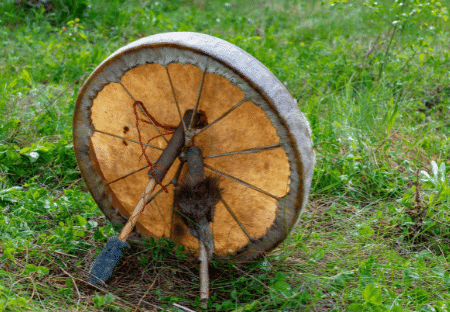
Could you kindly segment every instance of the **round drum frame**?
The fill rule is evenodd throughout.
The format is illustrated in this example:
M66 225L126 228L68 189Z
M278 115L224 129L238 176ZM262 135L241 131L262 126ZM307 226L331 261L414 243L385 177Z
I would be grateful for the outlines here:
M216 247L218 257L232 256L242 260L251 259L274 248L286 238L305 208L310 189L314 163L314 155L308 122L283 84L262 64L243 50L223 40L204 34L184 32L159 34L135 41L118 50L101 63L89 77L81 89L76 104L73 120L73 137L76 156L81 173L94 199L106 217L113 223L125 225L132 201L140 199L130 195L130 205L126 204L124 198L113 184L114 160L120 145L138 144L118 130L106 131L100 127L108 128L112 119L121 122L123 106L116 104L115 99L128 103L140 100L139 96L148 97L147 108L156 119L162 118L162 122L177 125L184 110L198 105L198 109L205 110L210 124L218 123L208 129L224 127L221 138L216 140L213 130L207 130L193 140L201 148L205 157L205 165L210 174L219 175L224 182L224 201L212 224L213 230L217 217L228 215L230 222L217 224L217 237L221 239L226 233L224 227L230 226L227 243ZM268 137L277 137L278 141L268 145L258 145L221 154L207 149L215 143L225 146L238 142L242 135L237 132L238 139L233 140L233 118L237 119L235 127L242 126L241 133L249 133L249 140L264 140ZM248 157L255 157L259 153L267 153L268 163L259 165L251 161L240 167L243 175L256 182L251 184L220 169L230 167L232 162L213 163L213 159L236 157L244 163ZM167 229L156 235L151 230L155 225L144 223L153 218L143 216L142 222L137 225L137 232L147 237L172 236L173 230L167 236ZM194 252L198 247L195 240L184 229L173 239ZM149 89L138 86L134 87L146 73L157 78ZM168 137L158 129L159 137L150 144L162 150ZM176 77L185 79L186 85L194 82L197 87L184 92ZM168 89L160 94L168 95L157 99L161 102L148 104L159 89ZM227 204L227 192L233 203L242 197L244 204L233 207ZM267 223L258 214L267 200ZM142 185L136 185L136 194L141 194L148 180L142 179ZM249 200L259 199L258 209L252 210ZM240 186L249 190L232 197ZM167 105L173 105L170 113L165 113ZM120 128L134 130L132 125L125 127L121 123ZM255 158L260 163L264 162L266 157ZM131 175L139 168L128 168ZM169 170L165 183L173 176ZM241 115L253 121L247 124ZM111 143L105 143L106 137L112 139ZM117 159L121 161L127 158L119 155ZM246 222L256 226L246 228ZM161 79L165 70L168 77ZM261 181L263 187L254 186ZM151 160L156 161L159 152ZM156 136L149 134L146 139ZM236 219L237 214L244 220Z

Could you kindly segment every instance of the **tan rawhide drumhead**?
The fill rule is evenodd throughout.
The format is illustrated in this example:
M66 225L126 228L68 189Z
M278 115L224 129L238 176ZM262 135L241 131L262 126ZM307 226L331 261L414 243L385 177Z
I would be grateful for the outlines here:
M214 238L214 253L219 256L235 256L241 259L250 259L273 249L287 236L304 209L310 189L314 160L310 131L307 121L282 83L262 64L243 50L225 41L205 34L179 32L159 34L138 40L118 50L97 67L84 84L79 94L73 118L73 138L79 167L89 189L98 206L111 222L123 224L131 213L148 183L148 165L139 143L139 132L147 154L152 163L158 159L185 111L196 106L206 114L208 124L192 141L203 151L206 174L218 176L223 190L222 199L216 206L211 228ZM173 207L173 185L168 184L166 192L162 191L147 205L137 224L137 230L146 237L160 238L166 236L194 251L198 249L197 239L193 237ZM173 178L180 162L176 160L161 184L166 186ZM141 102L144 109L136 109L135 101ZM162 190L160 185L155 191Z

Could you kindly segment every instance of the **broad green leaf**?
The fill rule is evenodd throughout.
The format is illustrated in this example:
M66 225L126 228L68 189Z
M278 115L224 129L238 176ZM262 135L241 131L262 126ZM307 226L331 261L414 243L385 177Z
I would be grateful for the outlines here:
M26 265L26 267L27 271L32 272L36 272L38 269L39 268L35 265L33 264L30 264Z
M36 272L40 274L48 275L49 273L49 269L47 267L43 266L39 266L38 268L37 266L37 270Z
M11 247L4 249L4 254L2 255L10 259L11 260L15 259L13 254L15 250L15 249Z
M362 237L367 238L371 236L375 233L373 229L370 227L366 225L363 225L359 227L358 230L359 233Z
M293 295L293 294L292 290L290 286L285 280L285 276L281 272L277 272L274 278L275 282L271 285L271 288L278 291L285 297L289 297Z
M16 298L9 300L7 306L13 306L17 305L18 306L22 306L24 307L28 305L27 301L28 300L22 297L16 297Z
M78 224L78 225L83 226L87 224L87 222L85 218L80 215L76 215L75 217Z
M113 294L109 293L104 296L105 300L105 303L110 303L114 302L115 298Z
M405 279L420 279L420 275L414 272L412 272L411 268L408 267L404 269L404 275Z
M80 230L74 230L73 233L73 238L76 240L80 238L85 236L85 232Z
M25 154L33 150L33 148L31 147L25 147L21 149L20 152L21 154Z
M439 193L437 200L438 201L445 199L450 196L450 187L446 187L443 191Z
M287 298L293 295L292 289L288 283L284 281L276 281L272 286L273 289L279 291L283 296Z
M428 258L433 255L432 254L431 252L427 250L424 250L420 252L415 256L418 258Z
M97 229L96 231L95 229L94 235L94 239L96 240L100 240L104 238L102 237L104 237L102 232L101 231Z
M367 285L363 292L363 297L366 302L371 303L375 305L381 305L382 301L381 294L381 290L377 289L373 283Z

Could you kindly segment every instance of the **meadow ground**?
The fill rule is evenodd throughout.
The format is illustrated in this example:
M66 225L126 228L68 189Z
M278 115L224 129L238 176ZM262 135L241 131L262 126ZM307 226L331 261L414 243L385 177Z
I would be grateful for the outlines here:
M85 283L85 270L111 236L119 232L104 217L89 194L77 168L72 141L71 124L75 101L83 81L101 61L118 48L141 37L168 31L190 31L206 33L226 40L249 52L271 70L288 89L311 124L316 156L316 164L309 204L298 226L283 244L264 258L245 265L213 260L211 264L211 311L450 311L450 215L449 137L450 131L450 22L448 18L449 1L318 1L296 0L270 1L136 1L39 1L3 0L0 6L0 311L185 311L184 307L200 311L198 293L198 262L187 258L181 249L166 239L134 244L106 290L96 289Z

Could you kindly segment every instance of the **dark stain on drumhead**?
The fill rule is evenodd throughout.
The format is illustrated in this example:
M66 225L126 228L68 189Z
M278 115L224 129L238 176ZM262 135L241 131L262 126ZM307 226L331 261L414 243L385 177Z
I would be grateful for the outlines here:
M177 237L183 236L184 235L184 231L183 227L179 224L175 224L174 227L174 235Z
M126 147L128 144L124 139L122 142Z
M123 129L123 133L127 133L129 131L129 127L127 126L126 125Z

